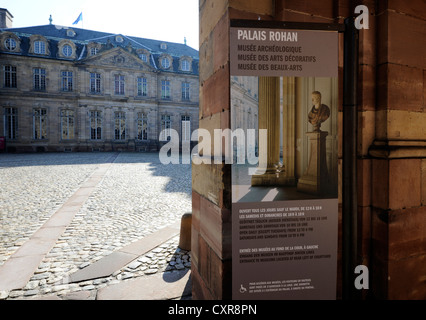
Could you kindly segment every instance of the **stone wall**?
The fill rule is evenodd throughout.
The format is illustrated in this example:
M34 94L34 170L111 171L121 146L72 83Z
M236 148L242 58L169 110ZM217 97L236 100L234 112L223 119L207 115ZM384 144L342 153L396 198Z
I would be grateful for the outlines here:
M9 151L26 152L41 151L90 151L94 150L105 151L156 151L164 142L159 141L161 126L161 115L166 114L171 115L171 127L181 135L181 116L189 116L191 120L191 131L198 128L199 79L197 75L166 73L134 69L128 65L111 65L103 66L92 63L79 64L69 61L14 55L2 55L2 66L0 83L2 90L0 101L0 137L4 134L4 116L6 108L16 108L18 112L18 130L16 139L6 141L6 146ZM39 140L34 139L33 124L33 111L36 107L47 109L47 139ZM61 131L60 114L61 110L72 110L75 115L75 139L61 140ZM94 110L102 111L102 140L91 140L89 113ZM114 111L124 111L126 118L126 138L123 142L114 139ZM148 117L148 136L146 141L137 141L137 116L141 111ZM46 70L46 91L34 91L33 68L42 68ZM17 71L17 88L8 88L4 87L4 68L7 65L15 66ZM101 94L90 93L90 72L102 73ZM73 90L68 92L61 90L61 71L73 71ZM114 92L114 74L125 75L125 95L116 95ZM137 77L146 77L148 85L147 97L137 96ZM171 95L170 99L161 99L161 82L164 78L170 81ZM190 83L190 100L182 100L182 82Z

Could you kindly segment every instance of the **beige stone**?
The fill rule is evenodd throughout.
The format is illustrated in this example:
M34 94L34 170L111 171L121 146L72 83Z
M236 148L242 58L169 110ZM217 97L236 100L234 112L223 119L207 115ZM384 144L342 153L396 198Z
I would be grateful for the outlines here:
M426 126L424 125L426 120L426 113L422 112L415 112L399 110L381 110L376 112L376 138L382 140L423 140L426 136Z
M18 151L36 151L40 148L45 151L88 151L97 150L101 151L122 150L134 151L155 150L166 142L159 142L162 115L170 115L171 127L181 135L182 127L182 116L190 116L191 131L198 129L199 109L199 80L198 73L179 73L158 71L143 62L136 55L121 47L104 48L97 54L78 61L12 54L2 54L2 66L7 65L16 66L17 88L5 88L1 79L0 112L0 135L4 134L4 117L6 108L16 108L18 112L17 138L7 140L7 147L14 148ZM46 109L47 122L45 139L34 139L33 117L34 109ZM100 111L102 119L102 137L98 140L91 140L90 111ZM73 111L74 124L69 137L61 135L61 111ZM115 112L125 112L125 140L115 140ZM46 73L46 91L34 91L34 68L43 68ZM137 125L138 113L143 113L147 121L148 132L146 141L137 141ZM90 73L101 73L100 93L90 93ZM72 91L62 91L62 71L72 72ZM147 78L147 96L138 96L137 87L137 77ZM124 75L124 95L115 94L115 75ZM170 81L170 99L162 99L161 94L162 80ZM189 101L182 98L182 83L188 83L190 92Z

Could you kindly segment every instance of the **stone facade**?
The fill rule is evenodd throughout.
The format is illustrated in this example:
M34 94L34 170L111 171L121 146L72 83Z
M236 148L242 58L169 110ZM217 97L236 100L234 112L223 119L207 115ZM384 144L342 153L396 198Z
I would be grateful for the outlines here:
M362 4L369 8L369 29L359 31L358 86L357 98L358 102L357 199L357 261L369 268L370 282L369 290L362 290L360 297L382 299L425 299L426 219L426 167L425 96L426 68L424 56L425 47L426 11L424 1L367 1L333 0L326 1L296 0L268 1L201 0L200 5L200 127L210 130L231 128L230 109L229 27L231 19L273 20L282 21L336 23L342 24L346 17L354 16L355 6ZM193 166L192 280L193 284L193 299L230 299L232 295L231 191L230 165L222 164ZM342 179L343 147L342 143L343 109L343 34L339 34L338 126L339 130L338 159L339 193L339 251L336 295L342 298ZM198 184L198 180L208 180L212 183Z
M167 134L171 128L178 132L181 140L190 139L191 132L198 128L199 90L198 65L198 51L185 45L98 32L89 30L49 25L36 27L10 29L1 29L0 36L1 74L0 85L0 135L6 136L6 148L8 152L57 151L107 151L116 150L139 151L154 151L167 141Z

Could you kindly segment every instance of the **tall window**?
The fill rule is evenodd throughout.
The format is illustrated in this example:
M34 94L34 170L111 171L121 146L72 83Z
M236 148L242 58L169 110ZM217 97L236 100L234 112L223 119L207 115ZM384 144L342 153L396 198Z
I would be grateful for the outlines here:
M90 111L90 121L91 135L91 139L94 140L98 140L102 139L102 112L100 111Z
M8 65L4 66L4 87L9 88L17 88L17 70L15 66L11 66Z
M98 52L98 48L97 47L93 47L90 49L90 53L92 56L97 54Z
M61 110L61 139L64 140L69 140L74 139L75 131L74 111L70 110Z
M124 84L125 84L124 80L124 76L120 75L115 75L115 94L120 95L124 95L124 88L125 88Z
M46 54L46 46L44 41L35 41L34 44L34 53L39 54Z
M120 111L114 113L115 125L115 140L125 140L126 136L126 125L125 112Z
M146 97L147 95L147 79L142 77L138 77L137 80L137 88L138 96L142 96Z
M140 140L147 140L148 138L148 129L147 116L143 113L141 112L136 115L138 115L137 120L137 139Z
M45 91L46 89L46 69L36 68L34 70L34 90L41 91Z
M190 141L191 139L190 119L190 117L188 116L183 116L181 117L182 135L182 141Z
M171 119L170 115L162 115L161 118L161 126L160 141L165 141L170 140L171 132Z
M17 139L18 129L18 109L16 108L5 108L5 131L4 133L7 139L12 140Z
M171 98L171 94L170 81L168 80L162 80L161 83L161 98L164 99L169 99Z
M182 100L190 100L190 84L186 82L183 82L182 85Z
M66 91L70 92L73 91L73 72L63 71L61 72L62 84L61 82L62 91Z
M101 74L97 73L90 73L90 92L93 93L100 93L101 91Z
M37 140L47 139L47 110L42 108L37 108L39 109L34 109L33 116L33 130L34 134L33 137L36 141Z

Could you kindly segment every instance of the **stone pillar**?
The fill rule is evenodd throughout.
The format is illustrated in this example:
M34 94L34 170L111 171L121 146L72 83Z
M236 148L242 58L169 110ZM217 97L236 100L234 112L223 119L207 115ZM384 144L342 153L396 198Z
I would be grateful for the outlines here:
M295 143L296 131L296 123L295 88L295 77L283 77L283 113L282 117L283 125L283 162L285 169L284 175L285 185L294 186L296 185L295 168L295 153L296 147Z
M424 268L426 241L424 235L426 196L426 143L424 131L426 116L424 109L426 79L423 43L426 20L423 1L418 0L410 2L398 0L384 2L365 0L370 12L370 28L360 31L358 101L359 124L358 129L358 219L361 263L370 268L370 289L365 291L375 299L425 299ZM200 128L230 128L229 105L229 19L267 20L329 23L333 21L342 24L346 17L353 16L356 2L350 1L329 1L318 6L318 1L306 0L303 6L297 0L254 1L201 0L200 8ZM229 299L231 295L231 238L230 211L231 203L229 169L223 165L193 166L192 273L193 299ZM342 134L343 34L339 38L339 192L339 204L342 200L342 157L343 139ZM341 218L341 205L339 208L339 243L342 237ZM338 296L341 295L341 274L338 274ZM340 245L339 258L343 254Z
M227 300L232 298L232 218L231 214L232 200L231 164L214 164L192 165L192 219L191 242L191 266L192 300ZM266 20L274 14L274 4L273 0L255 1L202 0L200 4L200 102L199 127L208 130L213 137L214 129L231 129L230 98L229 33L230 19L247 19L254 15L256 19Z
M319 131L305 133L309 136L310 146L310 156L307 169L304 174L299 180L297 186L297 190L303 192L316 195L322 195L328 193L329 186L329 182L326 158L326 138L329 132Z
M267 144L266 148L259 143L259 165L258 174L252 175L252 185L273 185L278 184L281 176L280 151L280 108L280 79L277 77L259 77L259 129L267 129ZM265 163L266 165L266 173L265 170Z

